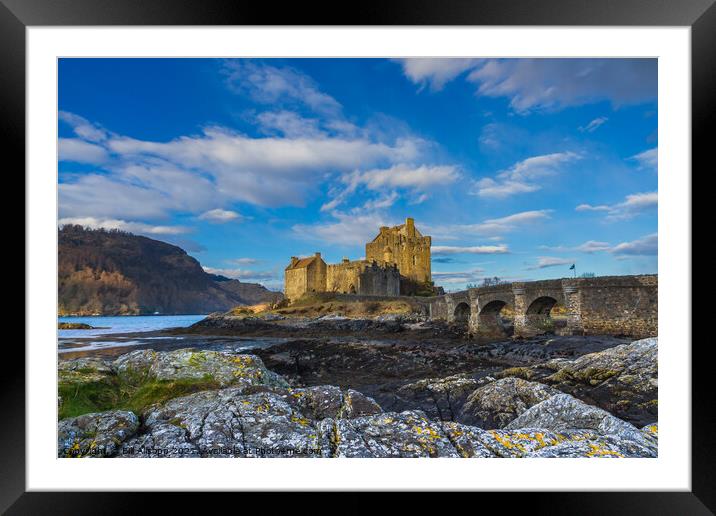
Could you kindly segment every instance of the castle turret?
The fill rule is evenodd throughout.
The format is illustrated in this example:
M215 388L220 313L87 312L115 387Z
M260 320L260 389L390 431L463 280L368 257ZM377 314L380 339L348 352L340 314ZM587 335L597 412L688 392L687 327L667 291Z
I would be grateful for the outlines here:
M430 236L423 236L415 226L415 220L411 217L407 217L404 224L393 227L380 227L380 233L373 240L366 245L366 258L384 264L396 264L402 277L418 283L431 283L431 258L430 254L431 240Z

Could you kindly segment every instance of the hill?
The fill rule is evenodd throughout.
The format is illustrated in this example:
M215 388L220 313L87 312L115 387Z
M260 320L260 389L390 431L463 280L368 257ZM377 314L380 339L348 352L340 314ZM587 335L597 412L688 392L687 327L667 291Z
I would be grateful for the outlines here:
M236 306L276 301L283 297L282 293L270 291L260 284L246 283L205 272L199 262L178 246L116 230L93 230L67 224L58 231L58 315L115 315L164 314L200 314L227 310Z

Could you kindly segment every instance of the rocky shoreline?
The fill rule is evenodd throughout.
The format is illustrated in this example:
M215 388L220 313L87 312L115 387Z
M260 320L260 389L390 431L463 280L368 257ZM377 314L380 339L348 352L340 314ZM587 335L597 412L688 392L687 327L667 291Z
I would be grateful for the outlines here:
M516 457L656 457L658 445L657 338L632 341L607 337L544 337L484 344L456 337L452 329L404 318L284 320L226 319L214 317L183 331L187 335L282 335L286 341L259 349L243 350L235 339L193 341L190 349L157 350L140 349L114 357L89 356L60 361L59 456L116 457Z

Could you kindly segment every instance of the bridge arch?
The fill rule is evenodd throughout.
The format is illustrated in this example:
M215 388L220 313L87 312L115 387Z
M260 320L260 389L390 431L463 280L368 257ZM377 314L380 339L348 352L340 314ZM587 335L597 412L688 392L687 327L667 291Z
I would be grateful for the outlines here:
M477 319L477 330L481 336L493 338L504 338L510 336L513 331L512 322L504 320L502 311L504 307L512 306L508 301L501 299L493 299L483 305L479 310Z
M559 301L553 297L545 295L546 296L541 296L533 300L528 307L525 313L529 315L536 314L545 315L549 315L552 309Z
M453 319L456 324L461 325L468 326L470 321L471 311L470 305L467 302L463 301L458 303L455 307L454 312L454 317Z
M530 302L525 312L523 334L530 334L534 335L548 333L553 333L555 330L555 323L551 316L551 312L555 305L559 302L557 298L550 295L541 295Z

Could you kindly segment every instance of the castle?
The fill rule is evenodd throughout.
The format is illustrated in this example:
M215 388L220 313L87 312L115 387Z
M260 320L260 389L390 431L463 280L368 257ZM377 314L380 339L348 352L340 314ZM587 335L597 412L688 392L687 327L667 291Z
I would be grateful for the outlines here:
M405 223L394 227L381 227L378 235L370 242L366 244L366 256L364 260L349 260L345 257L339 264L326 264L319 253L307 258L292 257L291 261L285 270L285 297L292 301L309 292L331 292L366 295L395 296L403 294L413 294L432 289L431 273L430 236L424 236L415 228L414 219L408 217Z

